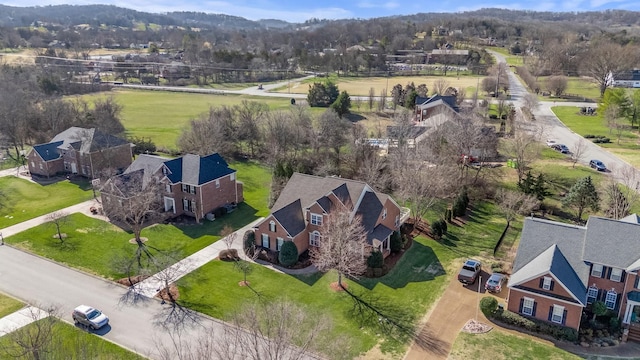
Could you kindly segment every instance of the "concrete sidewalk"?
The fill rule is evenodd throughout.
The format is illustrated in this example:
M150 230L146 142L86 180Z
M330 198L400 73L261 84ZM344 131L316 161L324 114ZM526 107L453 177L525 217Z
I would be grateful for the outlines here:
M0 231L5 238L18 233L42 224L48 222L47 216L50 214L46 214L2 229ZM102 215L95 215L91 213L90 208L93 207L99 208L102 206L94 199L93 199L58 210L70 214L79 212L89 216L103 220L108 222L108 218Z
M228 247L222 238L214 243L193 254L171 266L163 271L149 277L135 286L138 294L148 297L154 297L161 289L165 287L163 278L171 278L172 283L193 271L218 257L220 251L224 250ZM235 231L236 237L231 247L238 250L238 254L243 254L243 237L245 232L264 218L259 218L242 228Z
M38 308L30 306L19 310L0 319L0 337L14 331L35 321L48 317L49 315L47 312Z

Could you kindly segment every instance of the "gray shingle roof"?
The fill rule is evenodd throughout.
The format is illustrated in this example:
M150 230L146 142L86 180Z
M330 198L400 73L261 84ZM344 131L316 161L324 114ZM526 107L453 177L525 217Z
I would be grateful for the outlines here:
M71 147L82 153L91 153L103 149L122 145L129 143L125 140L120 138L103 132L94 128L89 128L71 127L56 135L51 141L52 142L62 141L63 143L57 147L61 149L67 149Z
M49 161L54 160L60 158L60 153L57 148L59 146L64 142L60 141L55 141L57 142L52 142L44 144L36 145L33 148L39 155L44 161Z
M284 228L290 236L294 237L304 230L306 225L305 222L301 205L300 200L297 200L282 208L272 214Z
M533 267L527 267L527 265L554 245L557 245L557 249L561 252L566 261L579 280L583 287L587 285L589 274L589 267L584 261L582 257L586 228L557 222L534 218L525 218L520 242L514 263L513 270L513 275L510 283L516 283L513 278L527 278L532 277L544 270L540 265ZM569 283L564 285L571 290L579 288L574 284ZM582 294L574 294L577 298L581 298ZM524 271L520 274L516 275L520 270Z
M219 154L215 153L204 157L192 154L188 154L176 159L166 161L165 165L169 168L170 172L167 176L172 183L177 183L181 182L192 185L201 185L230 174L237 171L230 168L224 159Z
M365 183L358 181L334 177L320 177L306 174L294 173L289 180L272 208L272 213L296 200L300 199L303 208L309 207L320 198L335 190L339 193L335 196L348 199L352 204L356 204L359 197L366 185Z
M382 224L377 225L375 228L367 237L367 242L372 245L375 245L374 240L380 241L381 242L383 241L389 236L393 233L393 230L389 228Z
M547 249L522 267L512 275L509 281L509 286L515 286L548 273L552 275L567 288L582 305L586 305L586 282L577 275L570 264L557 245L553 244Z
M621 219L620 220L620 221L632 223L636 224L640 224L640 217L636 214L632 214L628 216Z
M383 208L383 204L379 200L376 195L372 192L366 192L360 203L356 212L357 215L361 217L361 222L363 227L367 232L367 241L369 244L373 244L372 242L374 237L373 234L378 218L381 213Z
M624 269L636 262L640 257L640 224L591 216L586 224L587 232L585 241L584 260L591 262Z
M149 178L159 170L168 159L153 155L141 154L136 158L130 166L126 169L124 173L129 173L137 171L142 171L144 175L143 181L145 186L149 179Z

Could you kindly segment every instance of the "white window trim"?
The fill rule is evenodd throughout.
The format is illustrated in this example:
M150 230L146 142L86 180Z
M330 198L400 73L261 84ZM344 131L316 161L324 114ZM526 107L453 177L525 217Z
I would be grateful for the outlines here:
M233 181L237 178L235 178L235 173L231 173L230 176L230 180Z
M215 183L216 188L220 188L220 181L221 180L217 179L216 178Z
M622 269L612 268L609 280L617 282L621 282L622 278L623 271ZM619 274L615 275L614 274L614 272L619 272ZM614 277L615 276L615 279Z
M565 308L563 306L557 305L554 304L552 314L551 321L555 323L562 324L564 316L564 312Z
M274 221L270 221L269 224L269 231L274 232L276 231L276 225Z
M320 242L321 236L319 232L318 231L314 231L310 233L309 234L309 244L312 246L320 247Z
M167 193L171 193L171 185L169 184L165 184L165 189Z
M609 291L608 290L605 299L605 304L607 308L608 309L612 310L616 308L615 307L617 300L618 295L613 289ZM613 297L612 301L611 299L610 301L610 297ZM611 307L610 305L611 303Z
M592 303L596 301L598 294L598 288L594 286L592 286L588 288L587 295L587 303ZM594 296L591 296L590 297L590 293L595 292L595 294L591 294L592 295ZM591 301L589 301L589 299L594 299Z
M181 187L181 189L183 193L187 193L188 191L188 185L184 184L182 184Z
M382 219L383 220L385 220L387 215L387 209L385 208L383 208Z
M280 251L282 246L284 242L284 239L280 237L277 237L276 246L276 250L279 251Z
M545 290L549 290L551 289L551 285L552 279L551 277L546 277L546 275L543 279L543 284L542 288Z
M400 215L397 215L395 219L395 227L398 227L400 224Z
M183 199L183 207L184 211L189 211L189 203L188 199Z
M535 300L532 298L524 297L523 300L522 310L522 314L530 316L532 316L533 312L533 308L535 303ZM528 305L527 307L528 303L530 303L530 308ZM528 313L527 311L528 309Z
M323 220L323 216L320 214L311 213L310 216L310 221L312 225L321 226L322 226Z
M599 264L593 264L592 267L591 276L600 278L601 276L602 278L603 266L604 265ZM596 271L596 267L597 268L599 269L597 273Z
M262 247L264 247L265 241L266 239L267 244L266 248L268 248L270 246L270 242L269 235L264 233L262 233L261 244Z

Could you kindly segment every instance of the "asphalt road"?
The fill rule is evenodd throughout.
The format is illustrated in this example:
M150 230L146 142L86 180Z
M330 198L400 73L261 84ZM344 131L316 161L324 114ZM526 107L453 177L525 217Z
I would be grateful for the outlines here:
M557 117L550 108L554 106L574 106L578 107L587 106L595 107L597 104L585 102L563 102L543 101L534 112L536 118L534 128L544 142L550 139L554 140L558 143L564 144L571 150L576 149L578 143L582 138L585 145L585 149L577 162L588 166L590 159L596 159L601 160L608 168L607 173L614 177L617 181L622 181L622 174L623 170L631 170L635 175L637 180L640 180L640 173L629 164L616 156L605 149L575 133L565 126ZM522 98L527 92L525 87L514 73L509 71L508 75L510 84L511 101L517 108L522 106ZM501 62L506 62L505 57L497 52L489 51Z
M124 288L102 279L85 274L5 245L0 247L0 291L11 295L42 308L55 307L59 309L61 318L72 323L71 311L78 305L85 304L98 308L110 317L110 324L94 333L144 356L158 358L158 343L171 344L171 337L154 322L162 317L164 306L158 301L149 299L135 305L128 305L119 301L126 292ZM201 325L185 330L185 338L195 343L198 337L208 326L218 331L222 330L223 324L201 316Z

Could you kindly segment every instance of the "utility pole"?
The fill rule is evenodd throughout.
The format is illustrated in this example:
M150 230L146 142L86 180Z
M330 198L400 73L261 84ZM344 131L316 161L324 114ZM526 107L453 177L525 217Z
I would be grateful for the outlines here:
M499 85L500 84L501 68L499 61L497 64L498 66L498 73L497 77L496 88L494 96L495 97L497 98L498 97Z

